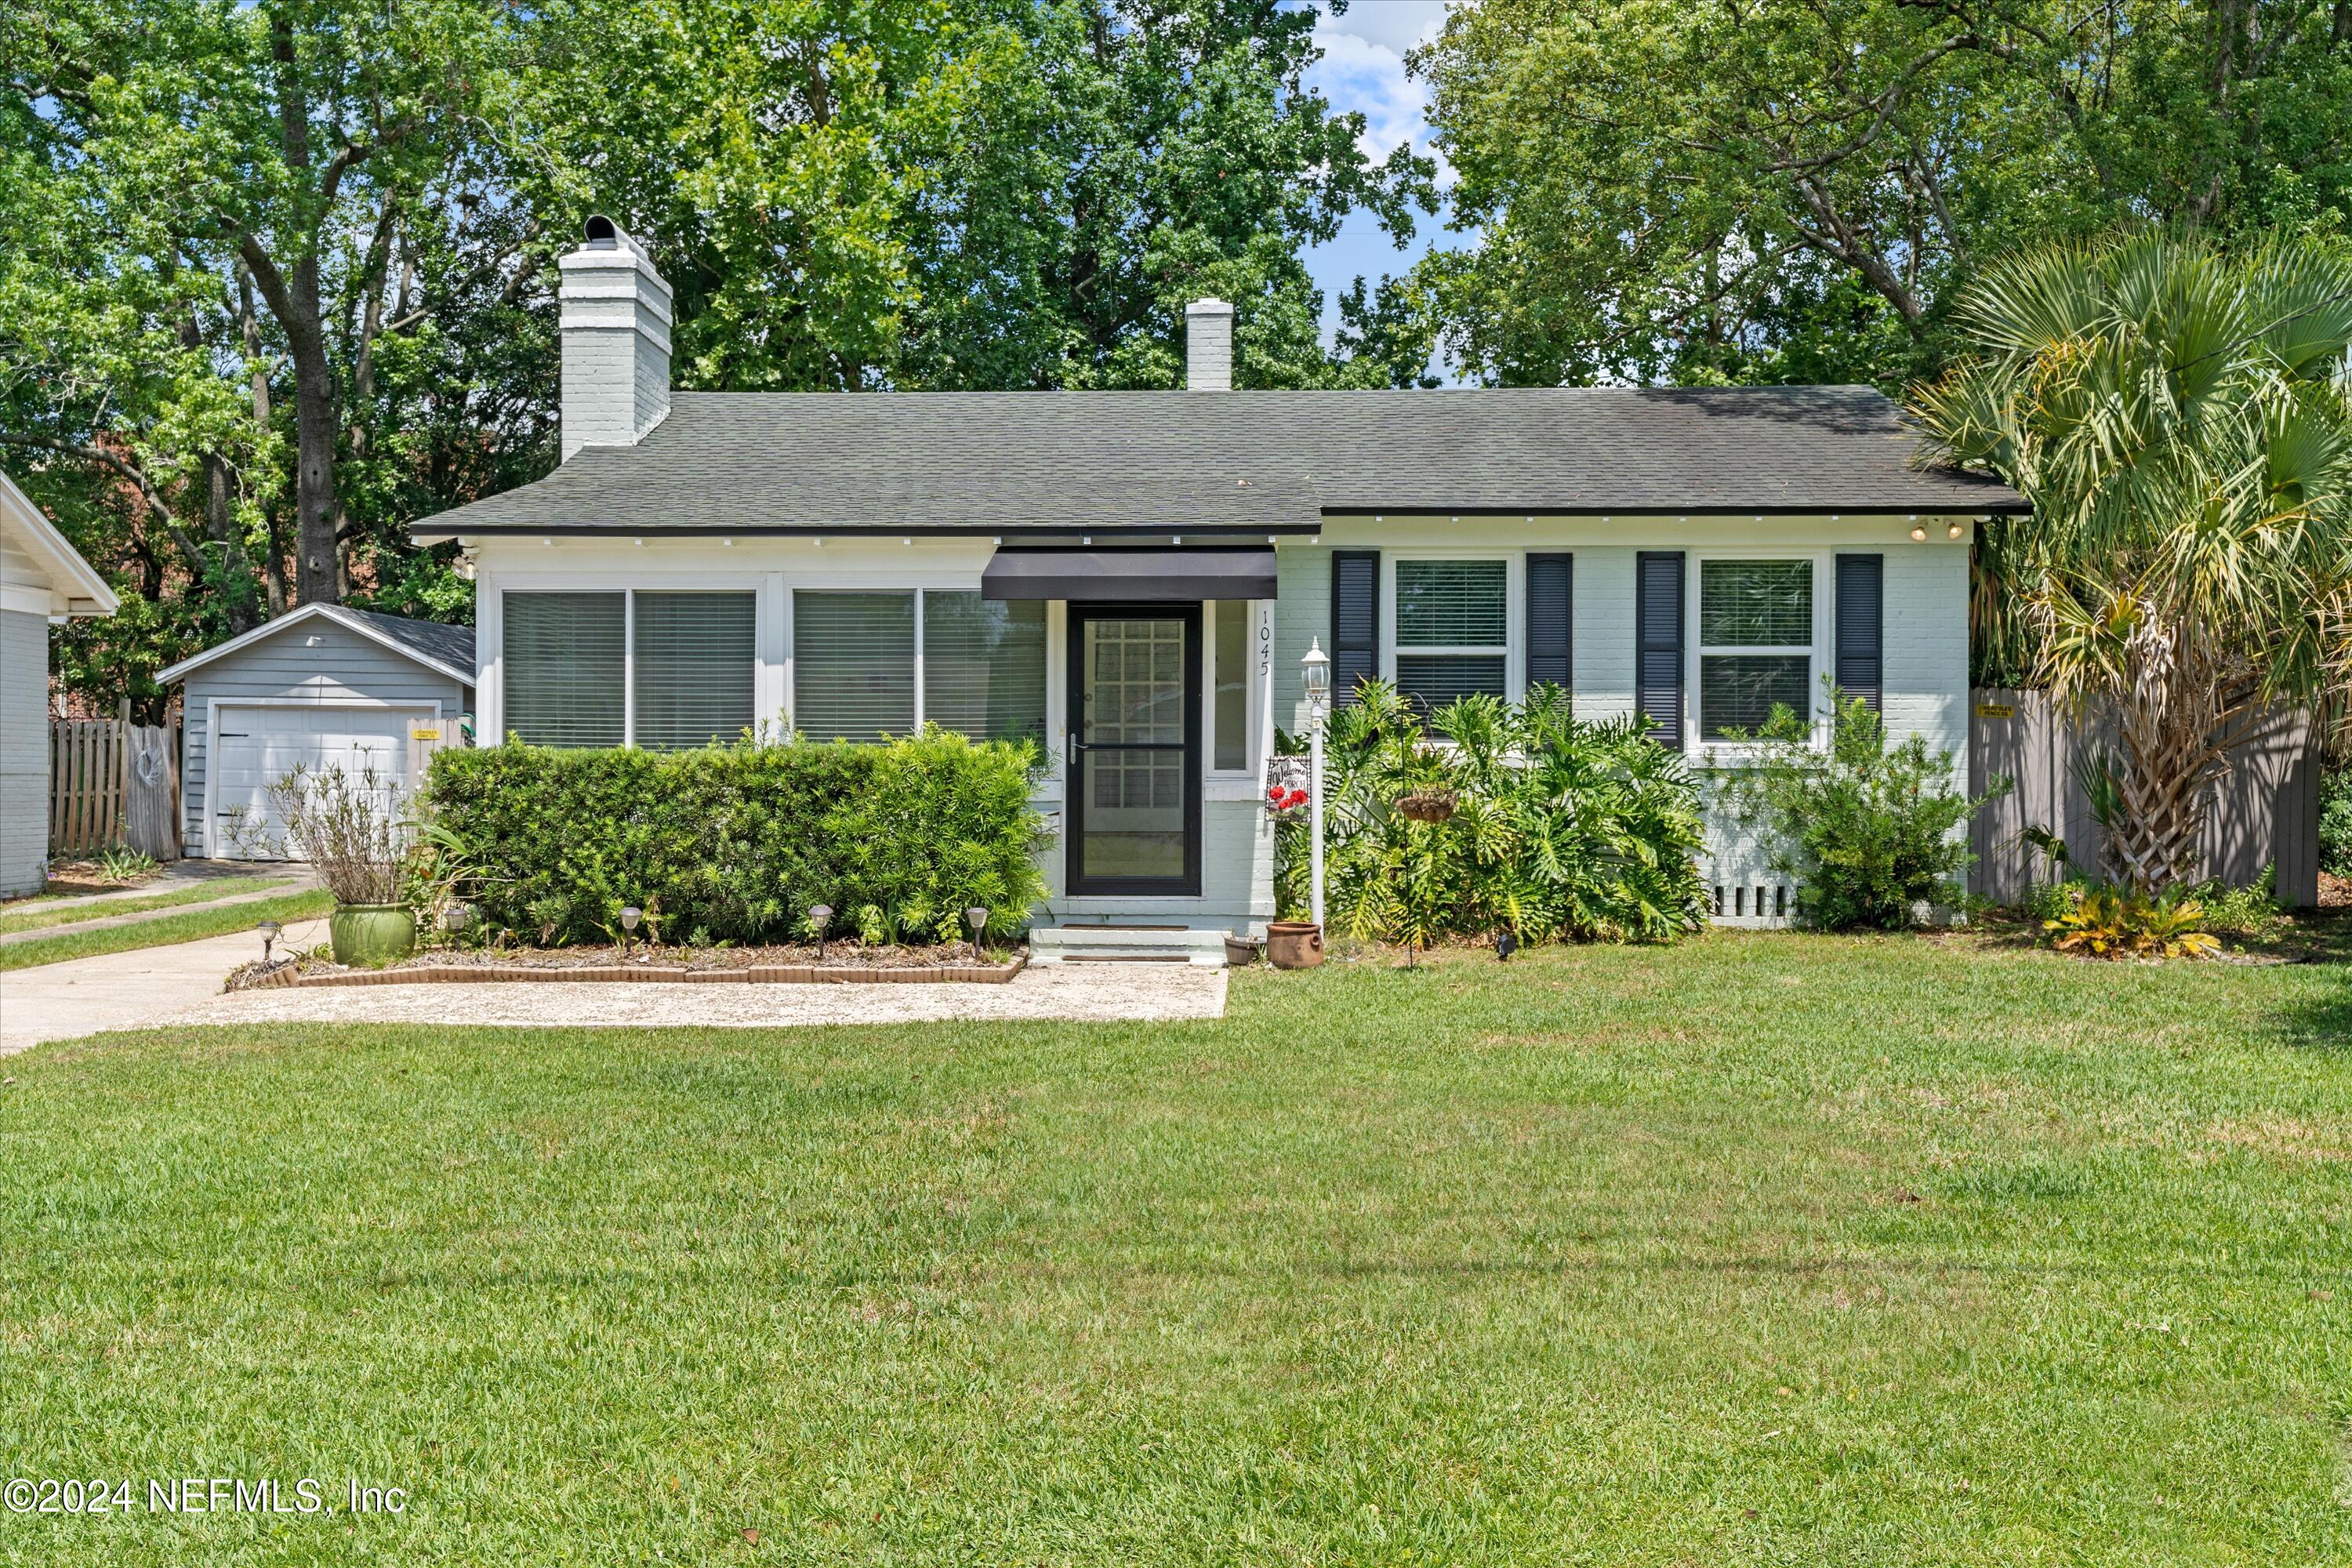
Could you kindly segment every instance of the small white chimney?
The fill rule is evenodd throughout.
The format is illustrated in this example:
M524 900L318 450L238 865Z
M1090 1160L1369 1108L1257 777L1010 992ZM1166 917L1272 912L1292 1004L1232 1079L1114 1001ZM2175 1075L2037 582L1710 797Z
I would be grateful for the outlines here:
M1233 343L1234 308L1230 302L1212 298L1191 301L1186 308L1186 387L1192 391L1228 391L1232 390Z
M591 216L585 226L584 246L561 258L562 402L561 414L562 456L566 461L584 446L633 446L667 416L670 405L671 291L641 245L607 217Z

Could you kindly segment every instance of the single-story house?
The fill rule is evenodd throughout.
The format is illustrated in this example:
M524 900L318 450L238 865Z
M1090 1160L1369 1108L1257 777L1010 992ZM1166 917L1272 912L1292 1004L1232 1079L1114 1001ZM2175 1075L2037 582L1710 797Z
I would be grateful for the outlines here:
M413 789L432 750L459 739L459 726L474 707L474 629L383 615L334 605L303 605L158 673L159 683L184 682L182 776L185 854L226 858L272 858L284 852L281 824L269 798L269 786L301 764L315 772L340 765L354 780L372 768L391 792Z
M46 883L48 850L51 749L47 628L72 616L104 616L115 614L119 599L100 576L6 474L0 472L0 898L37 892Z
M1184 942L1263 924L1275 911L1264 773L1274 727L1302 727L1301 658L1317 643L1334 659L1336 689L1374 675L1428 702L1559 681L1583 717L1646 713L1668 745L1706 751L1782 700L1820 713L1822 675L1877 700L1895 728L1957 752L1967 744L1969 550L1975 521L2026 504L1987 478L1923 466L1892 405L1865 387L1264 392L1231 388L1234 308L1213 299L1188 307L1186 390L1097 393L672 394L669 289L641 246L601 217L562 265L562 465L545 479L416 522L417 541L458 540L477 576L478 734L553 745L685 746L780 723L814 739L868 739L932 721L981 735L1037 737L1051 763L1038 802L1058 828L1040 926L1054 945L1117 940L1082 927L1182 927ZM1727 919L1780 919L1787 905L1752 847L1722 832L1709 850Z

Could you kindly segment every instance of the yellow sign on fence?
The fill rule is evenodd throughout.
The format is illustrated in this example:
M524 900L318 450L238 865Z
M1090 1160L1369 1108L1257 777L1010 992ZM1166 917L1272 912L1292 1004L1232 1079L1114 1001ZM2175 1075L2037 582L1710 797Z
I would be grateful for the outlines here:
M413 741L425 742L439 742L442 737L442 729L437 725L413 725L410 731L410 737Z
M1975 707L1975 713L1978 717L1994 719L2011 719L2016 715L2013 704L2000 703L1978 703Z

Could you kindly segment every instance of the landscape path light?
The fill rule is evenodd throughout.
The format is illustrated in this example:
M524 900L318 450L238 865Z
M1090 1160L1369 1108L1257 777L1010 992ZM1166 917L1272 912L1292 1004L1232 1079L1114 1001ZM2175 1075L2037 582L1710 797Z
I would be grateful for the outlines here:
M971 931L971 947L974 963L980 963L979 938L987 922L990 911L985 907L975 906L966 908L963 911L963 916Z
M834 911L831 906L820 903L809 908L805 914L816 938L818 962L824 961L827 929Z
M630 944L630 940L643 918L643 910L635 906L626 906L619 912L624 932L623 942L624 958L628 954Z
M272 950L274 942L282 933L282 925L278 921L271 919L259 921L256 929L264 942L264 960L265 965L272 961Z

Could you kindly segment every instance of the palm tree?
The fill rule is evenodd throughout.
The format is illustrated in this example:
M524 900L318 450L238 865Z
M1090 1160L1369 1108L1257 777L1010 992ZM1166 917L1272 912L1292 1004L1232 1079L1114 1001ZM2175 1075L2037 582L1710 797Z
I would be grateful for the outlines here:
M1935 458L1994 470L2033 502L2032 517L1988 525L1979 546L1979 636L2020 650L2034 681L2074 708L2100 710L2115 728L2101 795L2115 869L2137 889L2154 892L2190 873L2212 781L2279 701L2336 710L2352 649L2352 256L2302 241L2232 255L2197 239L2145 238L2022 254L1994 267L1960 299L1959 320L1979 352L1912 398Z

